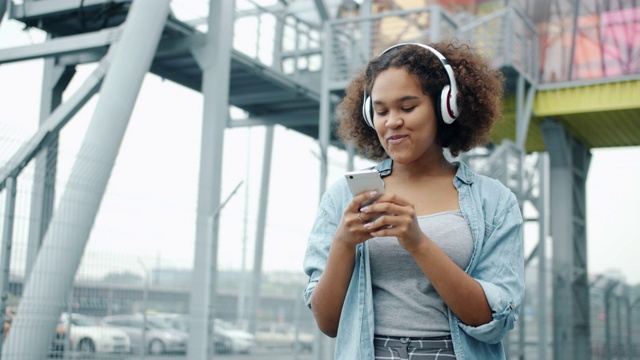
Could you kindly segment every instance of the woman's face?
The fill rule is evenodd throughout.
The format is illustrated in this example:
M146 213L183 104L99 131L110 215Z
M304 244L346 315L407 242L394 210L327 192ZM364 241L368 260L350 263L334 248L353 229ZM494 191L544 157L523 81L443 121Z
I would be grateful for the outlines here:
M431 97L423 93L418 80L403 68L390 68L379 73L375 79L371 93L374 112L373 121L379 140L389 156L396 162L403 164L408 164L437 153L442 155L442 148L436 144L437 122Z

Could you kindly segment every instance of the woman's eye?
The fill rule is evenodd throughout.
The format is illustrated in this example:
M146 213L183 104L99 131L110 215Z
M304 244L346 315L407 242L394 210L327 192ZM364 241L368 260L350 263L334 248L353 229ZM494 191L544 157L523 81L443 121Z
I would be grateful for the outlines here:
M383 116L387 114L387 111L385 110L381 110L379 111L377 110L375 111L376 115L381 116Z
M402 111L406 112L410 112L414 109L415 109L416 106L412 106L410 107L404 107L403 106Z

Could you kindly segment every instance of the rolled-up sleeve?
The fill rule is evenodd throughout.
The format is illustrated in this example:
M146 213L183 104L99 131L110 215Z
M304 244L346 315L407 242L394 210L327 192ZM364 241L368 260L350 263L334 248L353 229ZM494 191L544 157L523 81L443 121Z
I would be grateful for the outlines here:
M521 307L524 296L524 265L522 217L519 207L514 195L510 194L507 202L503 206L494 223L486 225L484 242L478 254L477 265L470 274L482 287L489 305L492 311L493 320L488 323L478 326L470 326L462 323L458 324L468 335L480 341L492 344L500 342L507 332L513 328Z
M310 233L303 263L304 272L308 277L308 282L304 290L303 294L306 305L310 308L311 295L326 265L330 246L340 220L342 215L342 210L338 208L336 196L341 194L340 184L336 183L331 186L323 196L321 200L315 220Z

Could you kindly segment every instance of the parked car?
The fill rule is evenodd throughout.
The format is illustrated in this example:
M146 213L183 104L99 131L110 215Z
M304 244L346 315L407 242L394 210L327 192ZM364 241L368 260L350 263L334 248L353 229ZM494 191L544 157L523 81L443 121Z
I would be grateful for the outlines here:
M74 313L72 314L62 313L56 331L56 340L64 343L64 348L80 353L129 353L131 349L130 339L127 333L119 329L101 325L98 319Z
M139 353L142 344L143 332L143 328L145 337L144 348L146 353L151 354L176 353L186 353L186 349L188 336L186 332L175 329L169 326L164 322L149 316L147 317L145 325L144 318L141 314L133 314L129 315L118 315L103 317L102 323L121 329L129 335L131 342L132 352Z
M312 351L314 338L312 333L301 331L296 332L295 325L284 323L264 323L262 324L258 324L256 331L256 340L258 344L264 347L271 348L284 347Z
M213 345L216 353L223 354L237 354L235 353L247 354L251 352L252 348L256 346L255 336L234 326L229 322L219 319L214 319L213 336ZM163 321L172 327L183 331L188 332L189 328L188 323L188 315L182 314L173 314L162 313L158 314L147 315L158 320Z
M232 354L237 353L248 354L256 345L256 340L254 335L238 328L226 321L219 319L214 319L214 329L213 327L216 351L222 353L228 353Z

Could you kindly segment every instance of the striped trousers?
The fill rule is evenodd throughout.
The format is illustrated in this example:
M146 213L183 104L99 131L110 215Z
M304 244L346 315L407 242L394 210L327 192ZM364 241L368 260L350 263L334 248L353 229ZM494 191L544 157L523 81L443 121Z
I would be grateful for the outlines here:
M422 338L394 337L374 335L375 360L451 360L456 358L454 353L452 341L450 336L439 338Z

